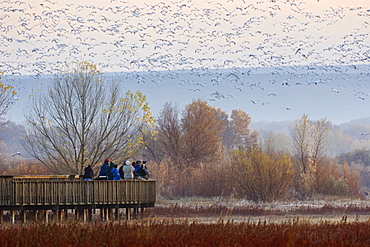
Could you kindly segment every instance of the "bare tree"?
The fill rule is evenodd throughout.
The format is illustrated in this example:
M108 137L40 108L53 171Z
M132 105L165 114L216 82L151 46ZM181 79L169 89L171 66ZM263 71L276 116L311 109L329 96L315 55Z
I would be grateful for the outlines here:
M95 166L104 159L108 157L118 162L133 156L141 150L143 143L142 133L155 123L147 105L145 96L139 92L133 93L128 91L125 97L121 99L119 84L105 85L99 72L94 65L86 62L81 62L74 67L56 75L54 82L46 94L36 94L25 116L30 125L24 143L25 148L31 157L35 158L54 172L58 174L64 173L81 174L85 165Z
M182 136L181 129L181 125L179 117L179 112L178 107L168 102L164 104L163 108L159 114L157 121L158 126L157 145L157 154L160 158L156 160L161 160L165 157L169 157L172 161L176 163L180 163L182 159L182 144L183 144L181 140Z
M2 118L7 112L14 104L16 100L16 96L17 94L13 87L9 85L5 84L0 81L0 118ZM1 81L1 73L0 75L0 79Z
M328 134L329 124L327 120L328 119L322 119L312 123L312 129L313 127L312 136L313 134L312 143L312 148L311 152L312 154L313 166L317 166L315 165L321 160L319 159L326 156L327 147L326 149L327 144L327 140Z
M4 73L0 73L0 130L1 130L5 127L8 122L4 117L4 116L8 111L14 104L16 100L16 96L17 94L13 87L9 85L5 84L1 82L1 75ZM4 138L0 138L0 149L2 154L0 156L0 163L4 163L5 157L3 157L4 152L6 148L7 147L3 141Z
M296 123L295 127L291 131L292 136L293 140L293 145L292 149L293 155L296 161L299 165L303 173L307 173L310 166L315 166L320 158L326 156L326 145L328 129L328 121L325 119L320 120L315 122L310 120L307 115L303 115L300 120Z
M303 115L299 120L291 131L293 141L292 152L292 158L296 173L295 182L295 186L299 197L306 197L312 195L314 187L315 176L317 168L317 165L322 165L320 161L326 157L326 142L328 127L328 121L325 119L314 122L309 119L307 115Z
M307 115L303 115L301 119L297 122L293 130L291 130L291 134L293 139L293 143L292 150L295 161L298 167L302 173L307 173L308 168L310 160L310 152L312 144L311 139L312 138L311 131L311 125Z

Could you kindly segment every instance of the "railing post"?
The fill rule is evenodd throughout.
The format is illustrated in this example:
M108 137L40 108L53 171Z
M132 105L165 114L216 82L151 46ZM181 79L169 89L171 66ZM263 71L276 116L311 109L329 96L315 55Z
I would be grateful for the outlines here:
M24 193L24 181L22 181L21 184L21 205L23 205Z
M15 210L11 210L11 223L14 224L15 224Z

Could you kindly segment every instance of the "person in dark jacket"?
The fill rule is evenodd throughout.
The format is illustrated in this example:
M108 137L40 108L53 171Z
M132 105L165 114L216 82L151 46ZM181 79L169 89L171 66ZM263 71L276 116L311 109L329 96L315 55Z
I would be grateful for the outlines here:
M123 169L124 165L121 165L119 169L120 178L123 179L124 179L124 173Z
M113 162L110 162L109 168L108 166L107 169L107 179L109 180L113 180L113 176L114 178L112 171L115 165ZM118 170L117 171L118 173Z
M147 179L150 177L150 173L147 167L147 161L143 161L143 166L144 174L144 178Z
M147 162L139 164L139 168L136 170L135 177L138 179L148 179L149 177L149 173L147 169L145 163Z
M135 169L134 172L134 177L135 179L139 178L138 171L140 169L141 169L142 162L139 160L137 161L133 164L133 165Z
M90 181L92 180L94 175L93 176L93 171L91 165L87 165L89 166L85 167L84 174L84 181Z
M108 159L106 159L103 164L100 168L100 172L99 173L98 179L106 179L107 175L107 173L109 165L110 160Z

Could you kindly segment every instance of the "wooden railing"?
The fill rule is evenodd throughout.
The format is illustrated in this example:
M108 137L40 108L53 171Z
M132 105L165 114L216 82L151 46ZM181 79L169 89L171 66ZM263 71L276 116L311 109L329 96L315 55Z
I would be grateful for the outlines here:
M100 180L88 181L83 181L73 176L16 176L0 176L0 206L7 206L60 205L60 206L67 205L96 205L119 204L141 204L154 205L156 198L156 187L155 180L134 180L104 181Z

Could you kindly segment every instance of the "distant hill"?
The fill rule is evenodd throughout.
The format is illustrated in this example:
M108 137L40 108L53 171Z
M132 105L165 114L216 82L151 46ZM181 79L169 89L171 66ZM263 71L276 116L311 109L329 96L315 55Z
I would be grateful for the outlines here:
M241 109L250 114L253 122L270 122L293 121L306 114L312 119L326 118L337 125L353 120L366 118L370 116L369 96L370 92L370 76L363 67L353 67L318 67L314 70L307 67L281 67L256 69L250 68L244 68L224 70L214 70L202 69L183 71L157 71L122 73L108 73L104 74L106 81L120 81L123 91L132 90L139 90L147 96L147 100L154 115L158 114L164 103L170 101L176 103L181 109L193 100L198 98L208 101L210 105L223 109L230 114L232 109ZM39 89L44 92L52 81L52 75L46 75L36 78L29 76L16 76L4 76L3 81L15 87L18 93L19 98L14 107L9 111L8 118L15 122L20 123L24 121L23 110L27 107L29 96L33 94L33 90Z

